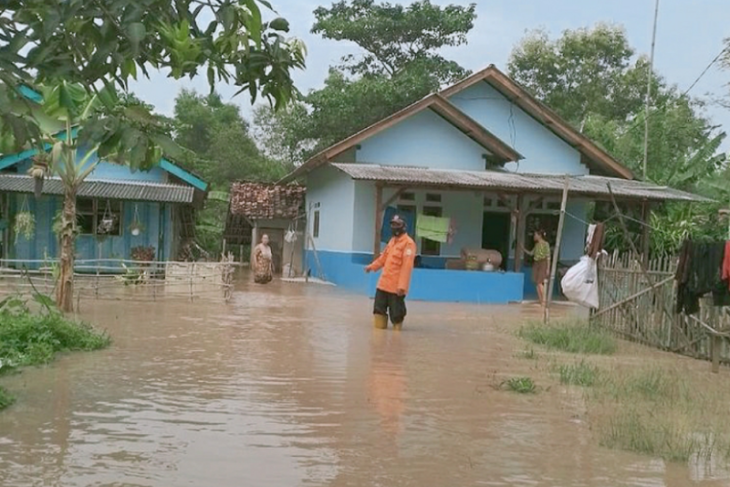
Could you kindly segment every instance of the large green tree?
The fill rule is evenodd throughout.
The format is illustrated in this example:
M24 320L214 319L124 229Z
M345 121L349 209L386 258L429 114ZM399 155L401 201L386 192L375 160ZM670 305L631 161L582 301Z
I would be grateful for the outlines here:
M552 39L543 31L532 32L515 47L509 62L509 74L568 121L636 172L641 173L644 154L645 97L650 75L653 93L649 113L648 166L647 177L654 182L688 190L707 192L709 181L723 176L720 171L726 158L719 150L725 135L703 115L703 102L680 91L655 72L650 73L646 58L637 56L622 28L599 23L596 27L565 31L558 39ZM654 212L652 219L654 226L662 228L662 232L652 232L654 251L667 252L674 250L687 231L687 221L691 221L695 234L710 234L713 226L710 220L688 219L688 210L685 205L668 205ZM702 208L700 212L709 212L709 208Z
M271 6L262 0L4 0L0 17L0 83L6 87L1 96L7 98L16 96L16 89L23 83L54 83L58 80L80 84L89 88L98 88L100 82L114 83L126 89L129 78L149 75L150 70L160 70L175 79L198 76L203 68L212 89L217 82L225 82L249 93L254 101L259 93L279 106L284 106L295 92L290 70L304 67L304 48L300 41L286 39L283 34L288 31L288 22L280 18L264 23L261 6ZM39 129L33 118L9 109L12 104L4 103L0 105L0 132L11 133L16 147L40 136Z
M315 23L311 31L327 39L350 42L358 46L358 52L345 56L339 65L331 67L323 88L311 92L302 99L305 109L287 113L274 123L267 114L259 113L258 117L269 129L284 130L289 136L270 136L267 140L284 140L287 147L300 149L299 159L305 159L314 152L347 137L431 93L443 86L469 74L455 62L445 59L440 52L442 48L464 44L468 33L474 26L476 4L464 6L452 5L442 7L425 0L417 1L406 6L371 0L351 0L337 2L329 8L322 7L315 10Z

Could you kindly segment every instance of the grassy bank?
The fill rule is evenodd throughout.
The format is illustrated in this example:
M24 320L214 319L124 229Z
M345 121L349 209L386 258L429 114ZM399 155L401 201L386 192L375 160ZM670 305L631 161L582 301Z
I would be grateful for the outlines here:
M110 338L107 334L96 330L87 324L75 321L66 317L57 310L50 299L42 295L35 295L30 305L27 301L18 297L10 297L0 302L0 375L10 373L24 367L50 363L59 353L75 351L88 351L101 349L110 345ZM5 390L0 387L0 410L14 402L12 396Z
M677 462L686 462L693 458L730 461L730 423L727 419L727 406L730 402L730 385L725 377L713 375L679 357L675 361L665 360L639 365L622 365L620 360L609 364L596 356L616 353L619 344L609 335L586 324L572 322L546 327L542 325L529 325L520 330L520 337L554 351L584 354L580 360L557 353L549 370L561 384L581 390L585 399L587 418L597 442L606 447L634 452Z

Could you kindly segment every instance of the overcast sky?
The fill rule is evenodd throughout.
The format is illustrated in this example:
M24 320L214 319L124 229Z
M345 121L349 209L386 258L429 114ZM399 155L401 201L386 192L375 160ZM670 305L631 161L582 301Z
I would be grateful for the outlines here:
M554 37L564 30L590 26L601 21L614 23L624 26L633 47L640 53L649 53L655 0L477 0L477 18L474 29L470 32L467 45L448 49L443 53L468 69L477 70L492 63L504 70L513 46L531 29L546 28ZM722 48L722 40L730 35L730 23L728 19L728 0L661 0L654 67L671 82L683 89L688 89ZM270 0L279 14L291 21L292 35L304 40L309 52L306 71L294 73L298 89L304 92L322 85L329 66L337 63L342 55L357 52L357 47L343 42L326 41L309 33L314 20L313 10L321 5L330 5L333 0ZM177 82L156 74L152 79L138 82L132 86L136 94L165 114L171 114L176 94L183 87L207 91L207 79L204 75L196 79ZM716 64L691 91L693 95L720 94L728 92L730 71L723 71ZM730 128L730 110L713 107L707 111L716 123ZM241 105L246 117L251 113L250 100L242 95L232 100ZM431 0L436 4L468 4L469 0ZM230 99L235 90L222 86L218 89L223 96ZM405 1L391 0L392 3L410 3Z

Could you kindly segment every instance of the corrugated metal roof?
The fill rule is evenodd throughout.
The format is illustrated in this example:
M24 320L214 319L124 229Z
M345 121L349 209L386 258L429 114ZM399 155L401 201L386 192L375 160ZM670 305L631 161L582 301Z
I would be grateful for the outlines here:
M106 180L86 180L80 186L77 196L81 197L173 203L192 203L194 194L194 187L187 186L139 181L121 180L112 181ZM0 174L0 191L30 193L34 191L35 180L31 176L8 174ZM43 194L60 195L64 194L62 181L56 178L49 178L44 181Z
M354 179L385 182L396 185L418 185L438 187L448 187L470 189L485 189L520 192L549 193L561 193L565 184L565 175L543 175L515 173L503 171L473 171L445 170L416 167L384 166L372 164L332 163L331 165L344 172ZM569 193L595 197L606 197L610 195L608 188L609 182L614 194L621 199L633 199L659 201L685 201L689 202L712 201L707 198L671 188L640 181L597 176L579 176L570 176Z

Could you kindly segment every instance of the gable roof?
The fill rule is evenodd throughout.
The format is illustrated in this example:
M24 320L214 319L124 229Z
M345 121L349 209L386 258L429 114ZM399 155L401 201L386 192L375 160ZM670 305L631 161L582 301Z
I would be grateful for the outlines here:
M443 90L441 93L446 99L480 82L486 82L529 115L542 124L567 143L580 152L588 165L610 176L616 176L626 179L635 179L632 171L622 164L600 147L573 127L555 112L537 99L518 83L499 70L493 64L486 68Z
M456 126L466 134L499 157L505 162L516 161L523 158L519 153L488 131L449 101L448 98L480 82L486 82L508 99L580 153L585 164L602 174L626 179L635 179L631 170L622 164L560 117L557 113L538 100L518 83L510 78L493 65L492 65L437 93L432 94L328 148L315 155L284 178L281 182L290 181L327 162L372 136L427 108L431 108Z
M502 162L511 162L521 160L523 156L478 123L440 94L436 93L427 96L419 101L370 126L334 145L322 151L307 161L286 177L282 182L291 180L327 162L371 137L424 110L429 108L474 141L489 151Z
M268 184L249 182L236 182L231 185L229 214L233 215L242 216L250 220L275 219L293 219L298 217L304 202L305 188L297 185L288 185Z

